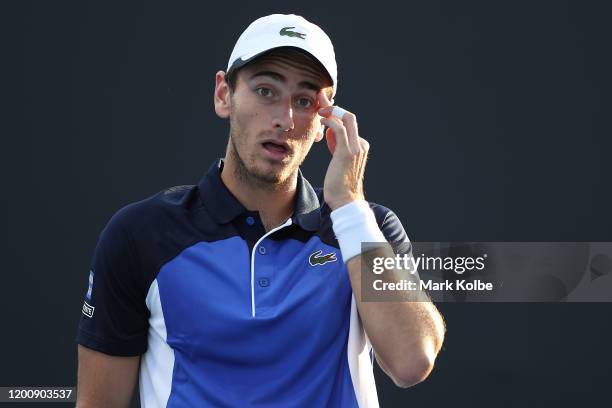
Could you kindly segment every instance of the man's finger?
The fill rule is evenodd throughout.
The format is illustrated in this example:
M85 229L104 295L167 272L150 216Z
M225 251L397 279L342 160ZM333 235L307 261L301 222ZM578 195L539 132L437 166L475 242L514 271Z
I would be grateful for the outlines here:
M317 97L319 110L321 109L332 105L332 103L328 98L326 94L322 89L318 94Z
M327 145L329 150L333 157L333 155L335 150L336 142L336 137L331 128L327 128L325 136Z
M328 117L332 116L333 109L336 107L330 105L319 109L318 112L319 115L324 117Z
M353 152L358 152L361 148L359 140L360 138L358 132L356 117L352 112L345 111L342 118L342 123L346 129L348 142Z
M359 175L360 173L360 178L363 178L365 171L365 167L367 162L370 145L368 141L366 139L359 137L359 142L361 147L361 151L364 157L364 158L361 162L360 170Z
M342 120L344 116L347 112L346 110L338 106L333 106L332 108L331 115L336 117Z
M334 151L335 155L339 150L350 153L352 149L350 149L347 137L347 133L345 128L338 119L331 117L325 117L320 120L323 125L326 126L332 130L336 140L335 139L336 145Z
M354 114L344 109L337 106L327 106L327 107L319 109L319 115L330 119L334 119L339 122L341 122L346 131L348 143L351 151L356 152L360 150L359 138L356 118Z

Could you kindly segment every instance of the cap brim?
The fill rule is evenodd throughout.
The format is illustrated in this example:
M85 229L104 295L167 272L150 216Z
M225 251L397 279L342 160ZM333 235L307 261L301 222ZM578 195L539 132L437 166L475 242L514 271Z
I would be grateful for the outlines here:
M299 47L288 45L281 45L279 46L270 48L263 51L258 52L237 58L232 64L227 71L228 75L232 71L240 68L252 61L258 57L272 50L282 48L291 48L302 52L307 54L320 64L321 67L327 75L332 84L335 94L335 85L331 75L325 67L319 60L319 59L310 52L305 49Z

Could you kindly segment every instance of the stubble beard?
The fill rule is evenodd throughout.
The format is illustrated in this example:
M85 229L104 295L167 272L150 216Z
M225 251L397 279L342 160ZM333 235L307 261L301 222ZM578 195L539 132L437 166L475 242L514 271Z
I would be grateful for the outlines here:
M235 164L234 169L234 176L242 183L261 189L268 191L275 191L283 189L283 187L291 183L292 177L297 171L297 167L288 172L284 169L278 172L274 172L267 173L259 170L253 165L251 169L240 155L239 150L236 145L236 140L241 137L236 134L241 131L232 125L229 140L229 146L227 154L229 159Z

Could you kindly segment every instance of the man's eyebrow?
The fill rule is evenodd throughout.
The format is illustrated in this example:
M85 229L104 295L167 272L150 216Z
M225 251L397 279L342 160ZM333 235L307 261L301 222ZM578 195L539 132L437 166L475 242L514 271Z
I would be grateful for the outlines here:
M264 76L272 77L271 78L280 82L285 83L287 79L282 75L276 72L272 71L258 71L252 75L249 79L253 79L257 77ZM319 91L324 87L320 85L309 81L302 81L298 83L298 87L308 89L317 92Z

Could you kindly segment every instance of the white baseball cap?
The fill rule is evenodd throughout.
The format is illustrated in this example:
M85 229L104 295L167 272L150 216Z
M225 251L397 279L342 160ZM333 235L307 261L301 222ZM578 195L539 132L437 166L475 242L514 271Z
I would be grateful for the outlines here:
M240 36L235 45L229 60L226 72L239 68L263 53L275 48L284 47L296 47L305 51L318 60L326 70L332 80L333 86L333 94L335 95L337 87L337 67L333 45L326 33L319 27L300 16L292 14L272 14L253 21Z

